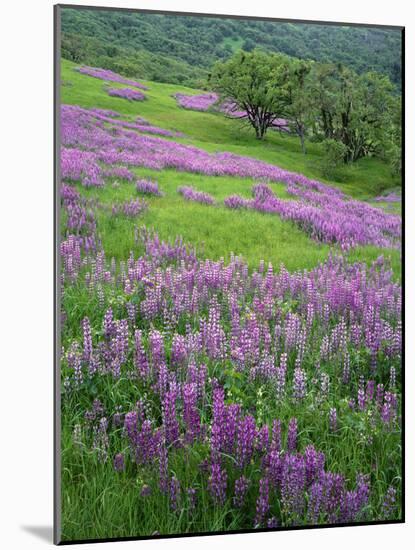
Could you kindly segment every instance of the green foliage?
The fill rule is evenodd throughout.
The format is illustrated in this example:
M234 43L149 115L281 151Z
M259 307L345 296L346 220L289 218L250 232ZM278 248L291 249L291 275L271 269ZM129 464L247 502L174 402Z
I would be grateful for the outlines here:
M278 54L270 54L256 48L253 52L238 51L228 61L215 63L209 78L209 85L221 94L222 100L232 102L240 110L247 113L247 119L254 129L257 138L262 139L277 117L287 119L291 129L300 139L302 153L306 152L305 139L312 134L320 139L334 140L345 146L335 149L331 144L324 171L328 177L335 165L333 153L343 151L343 162L353 162L365 156L372 155L387 157L387 150L396 166L399 141L397 137L401 125L396 114L397 97L393 94L393 87L388 77L371 72L359 76L352 70L339 64L329 65L303 61Z
M353 162L365 156L373 155L385 157L384 152L389 146L391 121L394 115L394 106L396 98L393 93L393 87L388 77L371 72L366 73L360 76L350 69L341 65L315 63L310 74L310 79L308 96L310 103L309 107L313 120L313 134L321 139L335 140L344 144L344 162ZM395 123L398 128L400 123Z
M185 79L183 83L194 84L215 61L228 58L240 46L249 51L258 46L269 52L277 52L304 59L311 59L322 62L340 62L361 73L372 70L388 75L399 89L401 78L401 34L399 29L394 30L313 24L261 21L189 16L163 15L69 8L63 8L62 13L62 30L65 37L72 34L74 42L87 38L91 41L88 54L83 55L82 61L90 64L100 57L116 58L120 60L137 52L141 56L145 50L158 65L169 59L167 71L157 73L159 77L164 77L163 82L176 82L176 74L173 60L180 62ZM82 60L73 57L69 49L65 48L63 57L78 62ZM153 73L136 76L154 79Z
M397 144L392 142L386 152L387 157L393 174L396 175L401 175L402 171L402 151L401 146Z
M160 82L169 82L175 84L185 83L191 86L199 86L206 77L207 71L197 67L193 67L186 63L169 56L150 52L144 49L134 50L118 47L108 46L106 42L100 41L94 38L77 34L63 33L61 46L62 50L62 57L75 62L109 69L129 77L143 78Z
M402 113L401 97L396 97L393 102L391 115L387 131L387 137L385 141L384 152L385 159L389 162L393 174L400 177L402 170L402 121L401 117Z
M347 152L347 147L342 142L331 139L325 139L322 143L324 151L324 155L323 159L321 163L321 170L324 177L330 178L334 176L338 167L343 164L345 156Z
M305 140L308 128L310 126L314 116L310 86L310 77L313 67L313 63L292 58L286 63L284 83L283 85L286 92L286 104L283 113L284 118L289 121L290 128L300 139L302 152L306 154Z
M286 56L271 54L256 49L251 52L238 51L232 58L225 62L216 62L209 77L209 84L212 88L220 93L222 100L235 104L238 110L246 112L248 121L255 130L256 137L262 140L267 130L280 115L286 100L286 91L283 86L286 72L286 65L290 62Z

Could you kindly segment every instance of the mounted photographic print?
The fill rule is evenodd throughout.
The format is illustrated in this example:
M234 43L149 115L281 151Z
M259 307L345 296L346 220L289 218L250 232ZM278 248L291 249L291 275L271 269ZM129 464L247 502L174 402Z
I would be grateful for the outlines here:
M55 483L55 543L68 543L404 522L404 427L402 202L404 194L403 157L404 29L399 27L264 19L244 17L55 5L55 212L56 216Z

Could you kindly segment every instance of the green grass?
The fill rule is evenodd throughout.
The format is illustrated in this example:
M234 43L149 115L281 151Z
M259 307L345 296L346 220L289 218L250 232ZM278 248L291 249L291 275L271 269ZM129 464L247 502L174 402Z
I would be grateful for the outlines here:
M155 177L166 194L164 198L151 199L149 212L138 222L154 227L163 239L181 235L184 240L203 250L207 257L228 259L231 251L244 257L251 268L257 266L260 260L273 263L277 269L282 263L290 270L313 267L330 253L330 246L317 243L306 236L291 222L281 220L276 216L253 212L232 212L222 206L212 207L187 202L175 192L180 185L191 185L212 194L219 202L234 192L249 198L252 180L247 178L213 177L170 170L156 171L136 169L137 175ZM235 120L230 120L218 113L201 113L180 108L172 96L176 92L195 94L195 90L180 86L143 81L150 89L146 91L147 101L133 102L108 96L103 81L78 73L73 63L63 60L61 99L63 103L77 104L86 108L97 107L116 110L128 117L142 116L155 125L185 133L185 137L178 140L201 148L209 152L226 151L254 157L323 181L319 173L318 164L322 156L319 144L308 144L308 155L302 155L297 138L270 131L265 142L256 140L250 129ZM329 181L354 197L364 200L372 199L389 188L396 187L397 183L392 177L388 166L377 159L368 158L342 170L341 176L342 182ZM133 244L132 222L127 220L112 222L101 217L100 228L107 253L119 259L126 256ZM354 251L350 257L370 262L380 254L390 257L394 271L399 278L400 271L400 255L398 251L364 247ZM122 183L119 189L107 188L87 192L103 201L113 201L130 198L136 195L133 185ZM273 188L280 198L289 198L283 184L273 184Z

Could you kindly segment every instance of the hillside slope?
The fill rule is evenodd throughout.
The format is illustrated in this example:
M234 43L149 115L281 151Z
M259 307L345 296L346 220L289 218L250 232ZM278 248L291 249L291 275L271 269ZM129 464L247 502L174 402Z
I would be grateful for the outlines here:
M191 185L212 195L219 201L234 193L249 197L251 192L252 178L213 176L183 172L174 169L152 170L148 168L133 168L137 177L149 177L157 179L165 193L163 198L150 199L150 208L143 218L145 224L155 228L164 240L181 234L185 241L202 248L208 258L228 258L230 252L243 255L253 268L261 260L272 261L276 267L283 263L291 270L314 266L329 255L330 246L312 240L293 224L278 217L253 211L239 212L226 209L220 205L214 208L186 201L176 193L180 185ZM218 113L200 113L179 108L172 96L174 92L191 93L196 91L182 87L151 82L144 82L148 87L146 101L134 102L110 96L106 93L104 81L81 74L75 70L76 65L63 60L62 67L62 103L78 105L87 108L113 109L132 121L136 116L143 117L152 125L184 133L184 137L175 138L176 142L194 146L208 152L224 151L255 158L320 180L318 164L322 153L317 144L311 144L309 154L305 156L301 154L299 144L295 138L272 132L264 143L259 143L248 129L241 129L239 121L228 119ZM366 158L359 162L344 175L345 182L327 182L360 199L371 199L387 189L396 186L388 167L378 160ZM125 257L135 244L130 222L119 220L116 228L103 218L101 226L106 250L110 256ZM114 200L134 198L136 189L128 182L120 185L86 190L89 196L111 204ZM399 277L399 251L366 246L356 248L351 254L352 258L371 261L381 254L391 257L395 271ZM285 185L273 184L276 193L282 198L286 197Z

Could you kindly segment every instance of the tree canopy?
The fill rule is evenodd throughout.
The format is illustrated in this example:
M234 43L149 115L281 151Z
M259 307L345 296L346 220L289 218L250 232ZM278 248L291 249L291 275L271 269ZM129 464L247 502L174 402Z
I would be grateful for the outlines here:
M345 162L351 162L371 154L382 156L394 155L399 144L400 125L399 100L388 77L370 71L361 75L340 64L324 64L292 58L279 54L270 54L255 48L252 52L239 51L229 60L215 63L208 82L221 95L221 100L236 105L253 128L258 139L263 139L268 129L273 126L275 119L286 119L291 131L300 137L302 151L306 153L305 138L335 141L344 145L341 149Z
M130 70L133 61L140 73L133 76L177 84L179 75L179 81L192 86L203 78L215 61L228 59L238 49L250 51L259 46L265 51L284 54L306 60L312 60L324 63L341 63L361 74L368 71L374 71L387 75L399 89L401 78L401 33L399 29L383 29L337 25L311 24L194 16L162 15L121 11L79 9L75 8L62 8L62 53L65 58L91 65L103 66L103 62L121 65L128 60L127 65Z
M257 139L262 139L267 130L280 115L284 108L286 92L283 86L285 66L289 59L285 56L274 54L268 54L256 49L251 52L238 51L230 60L223 63L216 63L208 79L210 85L221 94L222 101L230 102L236 105L238 109L246 113L246 118L255 130Z

